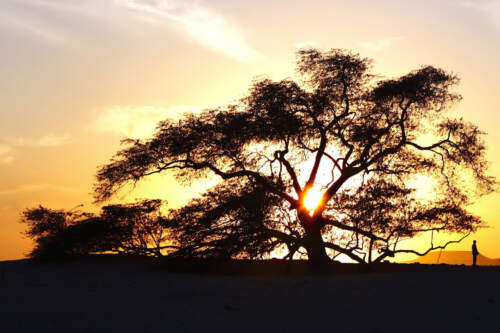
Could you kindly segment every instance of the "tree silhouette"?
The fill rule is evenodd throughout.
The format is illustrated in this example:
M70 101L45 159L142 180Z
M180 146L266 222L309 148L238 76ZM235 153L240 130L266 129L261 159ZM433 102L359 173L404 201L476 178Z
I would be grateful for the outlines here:
M28 225L26 235L35 240L35 246L29 255L33 258L50 259L62 258L69 256L106 252L161 256L166 249L176 247L172 245L166 245L167 235L165 225L166 218L160 212L162 202L158 200L146 200L131 204L104 206L100 215L74 210L55 210L46 208L42 206L28 209L22 212L22 222Z
M168 234L168 218L164 216L161 210L164 203L160 200L144 200L136 203L109 205L103 207L99 218L105 223L109 225L117 225L122 227L125 232L119 233L110 233L111 236L116 236L114 251L132 254L161 256L169 249L177 248L177 246L171 244Z
M377 261L401 252L423 253L398 247L401 240L427 232L457 232L463 234L475 231L482 223L480 219L468 213L465 208L475 196L494 190L495 180L488 176L482 133L476 126L461 119L446 118L445 112L462 97L450 89L459 82L457 76L431 66L426 66L395 79L382 79L371 73L371 60L345 50L320 51L308 48L297 52L298 83L290 78L277 82L266 79L254 81L247 96L232 104L194 114L186 114L180 121L168 120L160 122L153 137L147 140L124 140L125 148L117 153L110 163L99 168L95 190L96 202L106 201L127 183L135 183L150 175L171 171L181 183L216 175L220 183L172 214L172 236L180 243L180 249L172 255L187 256L259 257L284 248L283 256L289 258L302 255L315 262L322 262L343 253L358 262ZM415 192L421 185L414 179L419 174L437 184L426 200L419 200ZM312 189L321 189L321 199L315 208L306 208L305 200ZM428 250L445 247L449 243L439 246L432 244Z

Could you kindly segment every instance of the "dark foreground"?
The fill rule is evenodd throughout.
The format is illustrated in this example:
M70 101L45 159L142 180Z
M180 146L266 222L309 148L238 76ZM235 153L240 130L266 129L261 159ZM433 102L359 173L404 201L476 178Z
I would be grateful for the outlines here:
M367 267L345 264L333 264L321 269L311 268L307 263L259 262L159 262L140 258L99 256L67 262L51 263L34 263L27 260L0 262L0 332L264 332L500 332L500 267L481 267L386 264Z

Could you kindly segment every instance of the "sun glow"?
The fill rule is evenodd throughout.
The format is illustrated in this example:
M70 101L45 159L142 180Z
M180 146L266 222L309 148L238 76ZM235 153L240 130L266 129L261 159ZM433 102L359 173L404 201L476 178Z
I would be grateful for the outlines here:
M311 212L319 205L322 199L322 195L323 195L319 188L315 187L312 187L312 188L308 190L305 196L303 204L306 209Z

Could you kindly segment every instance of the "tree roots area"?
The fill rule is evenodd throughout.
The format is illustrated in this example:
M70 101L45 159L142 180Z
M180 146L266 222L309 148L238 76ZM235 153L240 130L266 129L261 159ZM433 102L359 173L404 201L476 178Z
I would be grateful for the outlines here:
M482 267L383 263L374 265L332 263L320 266L298 261L266 261L164 260L140 257L100 255L55 262L38 262L23 260L0 262L0 315L2 332L262 332L497 332L499 326L497 318L500 308L500 267Z

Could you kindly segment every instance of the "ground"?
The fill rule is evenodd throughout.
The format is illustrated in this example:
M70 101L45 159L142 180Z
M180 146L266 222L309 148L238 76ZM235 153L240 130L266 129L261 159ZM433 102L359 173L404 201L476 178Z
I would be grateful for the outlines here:
M384 265L368 269L340 264L328 272L316 272L294 267L283 270L280 263L269 262L267 266L250 273L230 269L220 275L206 269L184 273L167 265L123 258L119 260L106 258L97 260L89 259L74 262L34 263L25 260L0 262L0 332L272 332L499 332L498 316L500 308L500 267L471 267L440 265Z

